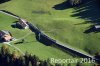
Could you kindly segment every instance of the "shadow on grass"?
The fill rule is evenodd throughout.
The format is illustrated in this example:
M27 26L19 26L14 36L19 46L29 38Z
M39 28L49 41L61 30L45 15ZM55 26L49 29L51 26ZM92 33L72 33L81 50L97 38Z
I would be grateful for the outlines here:
M53 8L57 10L62 10L67 9L72 7L70 3L67 1L64 2L59 4L54 5L54 7Z
M83 23L80 24L87 24L87 23L91 23L95 25L100 25L100 9L98 8L97 2L93 0L91 1L88 1L87 3L84 3L83 5L80 6L75 8L75 11L73 13L75 13L72 15L72 17L78 17L78 18L86 19L87 21ZM90 26L90 28L85 31L84 31L84 33L99 32L99 30L95 30L93 26ZM89 20L89 21L88 20Z
M96 33L100 32L100 28L96 29L98 28L94 28L96 27L93 25L91 26L86 30L83 32L87 34L92 32Z
M75 5L71 5L70 1L68 0L65 1L59 4L54 5L54 7L51 7L57 10L63 10L74 7L77 7L87 2L87 0L83 0L82 3Z
M12 28L24 29L20 26L16 26L16 24L11 25Z
M40 14L40 15L44 14L48 14L51 15L50 11L45 11L41 10L39 11L32 11L32 13L36 14Z
M0 38L0 43L3 43L4 41L5 40Z
M14 24L11 25L12 28L16 28L21 30L22 29L24 28L22 26L17 24L18 21L16 21L12 23Z
M3 3L10 1L11 0L0 0L0 4Z

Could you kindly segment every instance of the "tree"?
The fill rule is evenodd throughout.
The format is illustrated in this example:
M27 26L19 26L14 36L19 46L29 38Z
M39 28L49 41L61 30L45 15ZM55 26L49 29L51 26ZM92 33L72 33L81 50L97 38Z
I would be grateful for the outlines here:
M18 66L18 62L19 58L18 53L15 51L13 51L12 56L12 66Z
M18 66L25 66L25 58L22 56L20 56L18 62Z
M37 66L39 61L39 59L35 54L34 56L30 55L30 60L32 64L32 66Z
M29 56L28 52L26 52L24 58L25 56L25 66L29 66L29 64L30 58L29 60L30 54Z
M60 64L56 63L55 66L63 66Z
M1 48L1 54L4 55L7 53L9 53L9 49L8 45L4 44Z
M67 66L71 66L70 62Z
M1 63L1 65L4 66L8 66L9 62L9 58L10 52L8 45L6 45L4 44L1 48L1 52L0 57L1 61L0 59Z
M45 60L43 63L43 66L51 66L49 62Z
M81 4L82 2L82 0L68 0L69 2L72 6Z
M79 62L75 65L78 66L82 66L82 63Z
M44 60L44 61L39 59L36 55L28 54L28 52L25 53L25 55L21 55L21 54L15 51L14 50L11 54L8 46L9 45L4 45L1 47L0 56L0 66L54 66L50 63L50 59ZM55 64L55 66L61 66L61 64ZM63 66L64 66L64 65L63 64Z

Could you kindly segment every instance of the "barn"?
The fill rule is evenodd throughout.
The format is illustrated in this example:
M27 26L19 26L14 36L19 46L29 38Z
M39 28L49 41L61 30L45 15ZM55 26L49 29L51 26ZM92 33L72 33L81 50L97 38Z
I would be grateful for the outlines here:
M26 20L22 19L19 19L19 22L16 23L17 26L23 29L25 29L29 28L29 27Z
M8 42L12 40L12 36L10 32L9 31L1 30L0 31L0 41L7 42Z

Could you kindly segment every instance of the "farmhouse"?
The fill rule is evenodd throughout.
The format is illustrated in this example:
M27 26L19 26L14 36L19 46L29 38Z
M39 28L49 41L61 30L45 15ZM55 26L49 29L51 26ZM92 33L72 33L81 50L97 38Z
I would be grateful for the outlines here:
M19 22L16 23L17 26L23 29L27 29L29 27L26 20L22 19L19 19Z
M12 36L10 32L4 30L0 30L0 40L6 42L11 41L12 40Z
M100 29L100 25L95 25L96 30L97 29Z

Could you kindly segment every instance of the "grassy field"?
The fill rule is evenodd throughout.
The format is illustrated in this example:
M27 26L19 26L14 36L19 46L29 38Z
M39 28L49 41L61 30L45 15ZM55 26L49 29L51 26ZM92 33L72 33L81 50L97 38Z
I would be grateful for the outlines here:
M81 5L80 7L72 8L67 8L63 10L57 10L53 8L56 5L61 3L65 1L66 0L14 0L1 4L0 5L0 9L8 10L9 11L17 15L18 15L23 18L26 19L34 24L41 30L47 34L55 39L60 41L64 43L64 44L68 43L71 46L79 49L89 53L89 54L93 55L97 52L100 52L100 47L99 49L100 41L100 35L99 31L98 33L90 32L92 33L84 33L85 30L90 29L88 28L91 24L95 23L99 23L99 12L100 12L98 8L93 2L90 2L86 4ZM36 41L34 38L34 45L33 42L29 43L19 46L21 45L15 45L24 51L28 50L28 51L32 52L32 53L44 58L51 57L62 57L60 58L67 57L71 57L68 55L66 55L66 53L59 51L61 50L53 49L55 48L45 46L38 42L35 42ZM17 33L14 32L18 32L15 30L18 30L20 34L20 29L19 31L18 29L10 30L14 28L9 27L8 31L9 30L17 37ZM8 28L3 26L7 24L0 22L0 27L2 27L5 29ZM26 32L29 30L23 30L22 30L20 35L19 33L19 37L22 36L24 35L22 34ZM11 18L12 22L14 20L16 20L10 17L5 17L7 18ZM32 51L27 48L31 48L35 50ZM52 54L56 52L56 55ZM1 24L4 24L4 25L1 26ZM31 41L33 41L33 40L28 39ZM0 21L4 19L0 19ZM6 20L3 21L6 22ZM31 38L31 37L32 36L28 37ZM32 47L33 45L34 47L34 48ZM25 47L26 49L23 48ZM45 55L46 53L46 57ZM1 17L2 15L0 16Z
M20 41L17 41L13 43L10 43L13 45L17 47L23 52L29 51L28 52L33 54L34 56L34 54L38 56L39 56L40 59L55 58L71 58L73 57L67 54L68 53L63 52L60 50L52 47L46 46L38 42L35 38L35 34L31 32L31 31L27 29L28 30L21 30L16 28L12 28L11 25L14 24L12 23L16 21L16 19L8 16L1 13L0 14L0 22L1 20L0 25L0 30L6 30L11 32L14 38L19 39L24 37L24 40L25 38L25 42L20 44L13 44L18 42ZM28 36L25 35L29 34ZM2 42L1 45L0 46L2 46ZM13 50L15 49L16 50L14 47ZM25 37L23 36L27 36Z
M99 15L95 13L97 13L99 12L96 12L97 8L95 5L94 7L92 2L91 2L87 4L85 4L80 7L73 8L69 8L64 10L56 10L53 8L51 7L55 7L54 6L63 2L65 1L63 0L41 0L43 1L39 0L13 0L11 1L10 1L0 5L0 9L4 9L9 11L26 19L30 21L34 24L40 29L47 34L56 39L63 42L64 43L68 43L72 46L83 50L91 54L95 54L95 52L99 52L100 51L99 44L100 46L99 39L100 33L91 33L87 34L83 33L84 31L88 29L88 28L91 24L92 23L98 22L96 20L96 19ZM88 10L91 14L89 15L85 15L88 14ZM86 22L85 23L87 22L87 24L82 24L82 23ZM93 16L93 15L97 15L98 16ZM94 21L93 19L94 17ZM90 6L91 5L93 6ZM91 10L92 9L94 10ZM90 17L92 18L89 18ZM89 22L91 23L88 23Z

